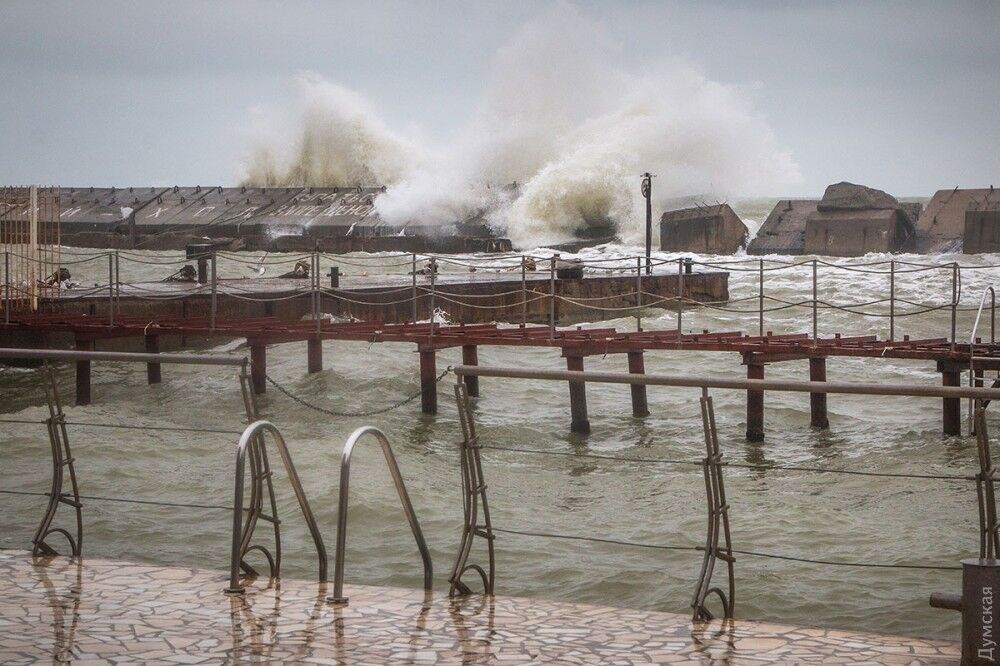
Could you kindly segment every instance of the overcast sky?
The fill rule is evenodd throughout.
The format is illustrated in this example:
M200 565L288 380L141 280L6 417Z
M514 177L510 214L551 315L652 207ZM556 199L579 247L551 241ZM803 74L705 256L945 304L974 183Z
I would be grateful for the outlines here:
M444 142L467 124L479 101L494 53L522 26L550 8L547 2L140 2L57 2L4 0L0 6L0 182L72 185L235 184L248 149L247 132L254 109L278 107L293 93L296 73L308 69L368 97L389 126ZM579 10L606 30L622 68L647 68L660 62L685 61L710 80L741 86L773 132L776 144L797 162L802 180L770 194L813 195L839 179L863 182L900 196L927 195L942 187L1000 185L1000 2L934 3L910 2L580 2Z

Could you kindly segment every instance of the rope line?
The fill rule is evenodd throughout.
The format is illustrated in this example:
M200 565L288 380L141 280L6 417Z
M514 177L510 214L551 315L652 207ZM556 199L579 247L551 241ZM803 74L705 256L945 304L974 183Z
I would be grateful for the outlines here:
M240 435L244 431L204 428L165 426L150 426L84 422L66 421L65 425L72 426L137 430L160 431L190 432L220 434L231 434ZM13 419L0 419L0 423L25 424L31 424L42 425L46 424L47 420Z
M194 508L215 509L234 511L232 506L189 503L181 503L142 499L121 498L101 496L79 495L80 500L85 499L95 501L102 501L173 507ZM0 493L16 495L37 496L49 496L50 493L42 492L7 490L0 490Z
M730 550L720 547L718 551L763 558L823 565L852 567L898 569L935 570L962 570L960 566L918 564L905 563L849 562L815 559L767 552L734 549ZM621 546L662 550L705 551L705 546L688 546L645 543L604 538L509 529L493 527L491 531L530 537L593 542Z
M719 463L731 467L765 471L770 470L813 472L892 478L906 478L932 480L976 480L975 476L962 475L920 474L876 472L807 466L726 462ZM490 445L481 447L486 450L506 451L510 452L563 457L586 458L638 463L700 466L704 463L700 460L637 458L599 454L554 451Z

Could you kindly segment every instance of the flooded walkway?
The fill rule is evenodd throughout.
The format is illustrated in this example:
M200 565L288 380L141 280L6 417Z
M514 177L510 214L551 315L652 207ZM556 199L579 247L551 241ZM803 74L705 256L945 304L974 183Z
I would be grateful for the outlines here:
M449 599L443 592L426 595L419 590L348 585L349 605L341 608L324 603L328 591L312 581L288 580L249 588L245 596L229 597L220 592L226 583L226 573L94 559L31 558L25 551L0 551L0 578L6 582L0 601L0 661L6 665L37 662L189 664L278 660L320 664L363 663L504 663L624 664L732 662L755 664L802 662L856 664L933 664L958 663L958 643L740 621L693 624L683 615L509 597Z

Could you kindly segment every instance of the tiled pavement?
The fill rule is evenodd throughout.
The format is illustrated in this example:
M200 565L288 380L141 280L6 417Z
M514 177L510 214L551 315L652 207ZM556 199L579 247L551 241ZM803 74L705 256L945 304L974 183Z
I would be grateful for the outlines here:
M292 580L249 588L245 597L229 597L220 592L227 582L225 573L93 559L33 558L21 551L0 551L0 663L69 662L76 664L132 662L178 664L281 661L318 664L481 663L649 664L654 663L784 663L869 664L956 663L960 652L956 643L738 621L694 624L682 615L507 597L448 599L445 593L349 585L350 605L341 608L323 603L328 590L312 581Z

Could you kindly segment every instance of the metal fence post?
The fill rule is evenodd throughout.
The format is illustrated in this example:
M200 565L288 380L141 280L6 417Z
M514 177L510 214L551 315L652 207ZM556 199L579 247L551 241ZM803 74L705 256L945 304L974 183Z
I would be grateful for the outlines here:
M116 248L115 253L115 294L116 308L120 310L120 257L119 252Z
M678 258L678 284L677 286L678 292L677 296L678 300L677 327L678 341L682 336L683 301L684 297L683 258Z
M108 255L108 276L109 314L109 325L114 327L114 259L113 254L109 252ZM58 280L58 275L56 277Z
M11 306L10 291L10 252L5 250L4 257L4 301L5 323L9 323L10 319L10 310Z
M759 336L764 338L764 262L762 258L759 261Z
M411 272L412 278L411 303L412 307L412 320L415 325L418 319L417 294L417 257L416 253L412 253L412 268Z
M894 327L895 309L895 261L891 259L890 264L890 316L890 325L889 340L890 342L894 341L895 333Z
M210 329L214 330L216 321L217 309L217 288L216 253L213 249L211 256L211 274L210 278L211 290L211 306Z
M527 301L526 278L526 259L522 254L521 259L521 281L522 303L522 327L526 325L527 315Z
M549 319L550 327L550 338L554 338L555 326L555 314L556 300L555 293L556 271L556 264L560 255L557 253L552 256L550 263L550 315Z
M436 281L437 263L435 258L431 257L429 262L430 278L430 332L429 337L433 338L435 319L435 311Z
M642 327L641 309L642 305L642 258L637 256L636 297L636 308L637 332L642 332Z
M320 303L320 260L319 253L313 252L312 260L314 265L313 267L312 294L312 301L313 316L316 323L316 333L319 334L321 330Z
M957 310L958 302L958 293L957 289L959 272L958 263L953 261L952 266L952 292L951 315L951 349L954 350L956 342Z
M815 258L812 262L812 299L813 335L813 341L814 347L818 336L818 288L817 265L817 261Z

